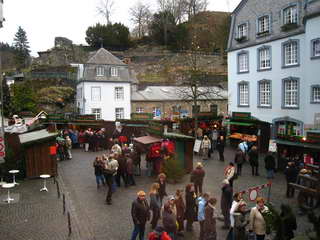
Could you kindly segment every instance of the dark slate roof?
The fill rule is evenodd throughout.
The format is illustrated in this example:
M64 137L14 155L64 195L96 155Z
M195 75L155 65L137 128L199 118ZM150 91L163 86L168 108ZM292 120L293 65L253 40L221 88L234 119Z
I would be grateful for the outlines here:
M119 65L126 66L126 64L124 63L119 59L110 53L110 52L103 48L100 48L89 60L87 63L90 64L109 65Z

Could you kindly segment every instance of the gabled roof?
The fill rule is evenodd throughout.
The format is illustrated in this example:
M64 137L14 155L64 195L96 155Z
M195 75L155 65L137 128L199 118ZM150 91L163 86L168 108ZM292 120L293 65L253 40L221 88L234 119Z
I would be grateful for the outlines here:
M239 4L237 6L232 13L232 15L239 11L245 4L248 0L241 0Z
M89 60L87 63L90 64L110 65L122 65L126 66L126 64L124 63L119 59L110 53L110 52L103 48L100 48Z
M131 101L181 101L187 99L188 91L192 92L191 91L190 87L172 86L149 86L143 90L133 92L131 96ZM227 97L227 91L214 86L210 87L210 91L208 91L208 87L199 87L199 92L208 92L207 97L210 97L211 100L226 99ZM205 100L208 98L199 96L199 100Z

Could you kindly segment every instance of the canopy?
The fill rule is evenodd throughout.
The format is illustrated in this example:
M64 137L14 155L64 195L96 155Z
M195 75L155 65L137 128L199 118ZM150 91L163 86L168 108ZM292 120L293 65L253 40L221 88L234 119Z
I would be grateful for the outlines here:
M142 137L134 138L134 140L140 143L148 145L147 144L157 143L155 142L161 142L162 140L162 139L150 136L144 136Z
M225 122L226 124L233 125L246 126L250 126L255 125L253 123L241 122L229 121L231 122Z
M278 144L293 146L301 147L305 148L320 149L320 145L313 144L309 143L295 142L283 140L276 139L275 142Z

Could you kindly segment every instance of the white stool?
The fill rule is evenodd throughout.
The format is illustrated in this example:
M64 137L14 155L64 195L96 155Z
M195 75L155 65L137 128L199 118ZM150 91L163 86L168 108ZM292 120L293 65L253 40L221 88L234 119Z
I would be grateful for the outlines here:
M10 170L9 173L13 174L13 184L18 185L20 184L16 182L15 178L15 174L19 173L19 170Z
M14 201L14 199L10 197L10 189L14 187L16 185L13 183L5 183L7 184L3 184L2 187L3 188L7 189L8 190L7 197L7 198L2 201L4 201L8 203L11 203L9 202Z
M7 183L3 181L3 178L2 177L0 181L0 185L1 187L4 183L5 184Z
M51 175L46 174L42 174L41 176L40 174L40 178L44 179L44 183L43 188L40 189L40 191L47 191L48 193L48 190L46 186L46 179L51 177L49 176Z

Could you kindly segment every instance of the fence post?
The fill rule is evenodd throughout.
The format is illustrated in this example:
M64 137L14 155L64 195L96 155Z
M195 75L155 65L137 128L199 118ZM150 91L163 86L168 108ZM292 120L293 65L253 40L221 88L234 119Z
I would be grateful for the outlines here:
M72 234L72 230L71 221L70 213L69 212L67 213L68 217L68 235L70 236Z
M65 201L65 194L63 194L63 213L64 215L66 210Z
M57 190L58 200L60 197L60 192L59 183L60 182L56 181L56 186Z

